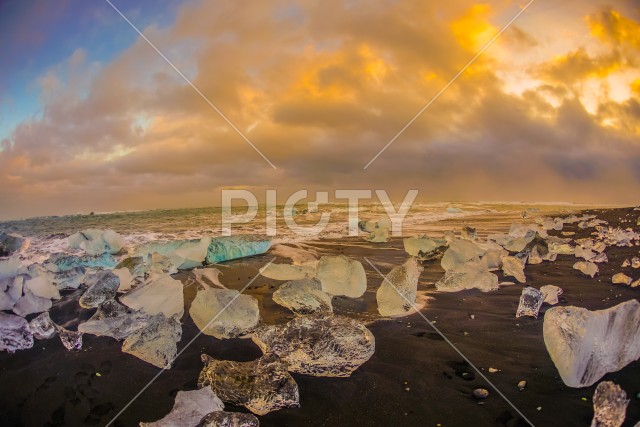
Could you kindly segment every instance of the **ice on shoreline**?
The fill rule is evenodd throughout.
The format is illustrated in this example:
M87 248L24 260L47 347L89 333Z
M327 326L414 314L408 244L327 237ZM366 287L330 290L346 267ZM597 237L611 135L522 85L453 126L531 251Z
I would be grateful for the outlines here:
M257 299L250 295L241 294L236 290L211 288L207 287L198 291L190 307L189 313L195 324L203 333L220 339L235 338L250 331L258 324L260 317Z
M333 312L331 296L323 291L321 283L317 279L309 278L305 279L288 281L283 284L273 293L272 298L274 302L292 311L297 314L305 315L317 312Z
M121 297L120 300L123 304L135 310L141 310L150 315L155 315L162 312L166 317L176 317L180 319L184 312L184 296L182 283L170 276L151 277L148 281Z
M250 256L257 255L267 252L271 246L271 241L261 236L253 235L239 235L237 236L226 236L213 238L210 243L207 250L206 259L207 263L217 263Z
M410 257L403 265L393 267L391 271L386 275L376 293L378 312L383 316L397 316L404 315L412 311L416 299L418 280L424 268L418 264L415 258Z
M172 410L166 416L159 420L154 422L141 422L139 427L159 427L198 426L201 420L207 415L213 412L222 411L225 405L209 387L190 391L178 391Z
M177 355L177 342L182 338L182 331L180 323L174 317L167 317L161 312L156 315L151 317L145 327L137 330L127 336L122 345L122 351L138 358L157 367L162 368L171 369L171 364Z
M318 263L316 277L321 282L323 291L331 295L341 295L354 298L358 298L362 296L366 290L367 284L367 280L365 271L362 265L359 261L351 259L343 255L335 256L323 256Z
M89 255L97 256L105 253L112 254L116 254L120 252L124 245L124 240L122 236L113 230L87 229L69 236L68 240L69 246L73 249L82 249Z

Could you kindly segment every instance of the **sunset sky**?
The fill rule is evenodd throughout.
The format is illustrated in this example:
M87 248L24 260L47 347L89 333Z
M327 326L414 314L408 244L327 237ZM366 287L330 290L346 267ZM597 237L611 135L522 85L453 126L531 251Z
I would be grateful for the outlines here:
M420 201L468 200L563 201L591 203L637 204L640 198L640 7L639 1L537 0L365 171L362 167L527 3L503 0L491 2L406 0L240 1L112 0L114 5L277 167L273 169L105 0L7 0L0 5L0 219L78 212L209 206L219 203L221 188L276 189L283 198L297 190L384 189L400 201L408 189L418 189Z

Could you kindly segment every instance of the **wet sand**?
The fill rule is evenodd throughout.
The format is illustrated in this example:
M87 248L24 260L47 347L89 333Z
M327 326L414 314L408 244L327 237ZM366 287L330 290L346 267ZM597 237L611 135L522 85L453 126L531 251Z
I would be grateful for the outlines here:
M372 321L376 316L375 292L382 280L363 258L367 257L384 273L407 258L399 238L384 244L371 244L354 239L309 244L318 255L341 253L362 261L368 276L368 292L360 299L334 298L335 312L360 317L367 322L376 339L376 353L349 378L319 378L293 374L299 386L301 407L280 410L259 418L262 426L502 426L527 425L519 416L418 314L399 319ZM443 274L438 261L426 265L418 289L431 297L422 313L452 341L535 426L588 426L592 416L592 396L596 386L575 390L564 385L547 353L542 336L543 315L550 306L543 305L539 318L514 318L523 284L506 286L489 294L474 290L455 293L436 293L433 285ZM47 426L106 425L160 370L120 350L121 344L113 339L85 334L82 351L67 352L57 338L36 342L34 348L12 354L0 353L0 421L1 426ZM172 369L162 373L115 421L114 426L135 426L141 421L157 420L171 410L176 391L195 389L203 352L220 359L246 361L260 357L261 351L248 339L219 340L201 335L180 355ZM624 259L638 254L638 248L607 248L608 263L600 264L600 273L593 280L572 269L575 256L558 256L557 262L526 266L527 283L537 288L551 283L564 289L560 304L602 309L640 296L640 289L611 284L611 275L623 271L637 280L640 270L620 267ZM633 426L640 418L640 362L634 362L621 371L602 378L620 384L630 398L625 426ZM280 282L259 277L246 292L258 298L265 323L280 323L292 318L291 313L271 301L271 295ZM258 273L258 268L274 257L268 254L227 263L222 268L221 283L239 290ZM76 295L59 301L50 312L53 320L73 330L79 321L90 317L94 311L79 309ZM179 351L199 332L188 315L188 308L196 293L195 285L185 287L185 314L183 318L183 336L178 345ZM628 208L592 212L616 226L622 217L634 220L621 226L634 226L640 212ZM491 395L480 403L471 396L473 388L487 388ZM580 230L574 225L565 225L564 231L576 231L574 238L587 237L594 229ZM468 225L489 229L480 217L465 220ZM459 229L461 221L451 221L438 227ZM527 380L525 391L518 391L517 382ZM175 277L185 281L190 272L182 272ZM245 411L228 404L226 410ZM489 366L501 371L488 374ZM290 262L282 257L274 262Z

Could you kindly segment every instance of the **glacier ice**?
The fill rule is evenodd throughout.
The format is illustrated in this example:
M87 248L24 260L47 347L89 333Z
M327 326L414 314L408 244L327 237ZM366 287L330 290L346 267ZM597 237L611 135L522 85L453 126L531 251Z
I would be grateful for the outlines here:
M97 307L102 303L115 297L119 286L119 277L110 271L100 271L94 275L88 276L86 280L88 288L80 298L79 303L80 306L87 309Z
M120 298L122 303L135 310L141 310L150 315L154 315L161 313L168 317L176 316L179 320L184 312L184 304L183 287L181 282L167 275L156 277L151 277L144 283Z
M205 260L209 246L212 240L210 237L204 237L200 239L161 241L152 242L136 247L134 251L134 255L141 255L145 257L151 254L158 254L168 258L173 266L179 269L188 269L201 266Z
M571 387L583 387L592 385L607 373L617 371L640 357L640 301L630 300L605 310L593 311L575 306L554 307L546 311L544 318L543 334L546 347L564 383Z
M170 365L176 357L177 351L177 342L182 338L182 332L180 323L173 317L167 317L161 312L150 318L146 326L131 333L124 341L121 350L157 367L162 368L171 369Z
M573 266L574 269L578 270L584 274L589 276L593 278L598 272L598 268L597 264L587 261L578 261L580 262L576 262Z
M257 417L252 414L236 412L217 411L209 414L202 418L197 427L259 427L259 421Z
M359 261L350 259L342 254L337 256L325 256L321 257L318 263L316 276L321 282L323 291L333 295L341 295L354 298L358 298L362 296L366 290L367 282L366 274L362 265Z
M17 277L0 279L0 310L12 310L16 303L22 295L23 290L24 276L15 276Z
M10 256L16 252L20 250L24 243L24 238L10 234L0 232L0 257L6 257Z
M367 228L370 229L369 234L363 238L365 240L374 243L384 243L389 241L390 237L390 225L389 220L383 219L375 223L375 226L371 229L368 225L369 221L367 224Z
M206 259L207 263L217 263L234 259L256 255L264 253L270 248L271 244L270 240L258 235L241 235L237 236L226 236L213 238L208 248Z
M260 269L260 274L265 277L276 280L301 280L307 277L310 271L301 266L295 265L269 263Z
M629 285L632 283L633 279L623 273L617 273L612 276L612 283L615 284L622 284Z
M543 298L543 302L552 305L556 305L559 301L559 297L563 292L562 288L552 285L545 285L540 288L540 292L542 293Z
M112 255L107 253L98 256L84 255L86 256L67 255L60 253L51 256L47 261L45 265L51 272L59 272L71 270L77 268L98 268L111 269L117 264L116 260Z
M79 331L72 331L65 328L61 326L54 324L63 345L67 350L80 350L82 347L82 341L83 333Z
M142 256L132 256L124 259L117 264L114 269L114 274L116 270L127 269L130 273L133 278L141 278L143 279L148 272L150 268L149 261L152 260L147 260Z
M85 277L85 268L81 267L76 267L71 269L54 273L53 272L51 278L53 282L58 288L59 290L72 289L76 289L80 287L80 285L84 283Z
M426 235L423 235L418 237L411 237L403 239L404 250L410 255L416 257L424 257L434 253L442 247L448 245L445 239L433 239Z
M134 278L129 269L125 268L113 269L112 273L118 277L119 284L116 292L124 293L130 291L132 287L135 283Z
M477 230L478 229L467 226L464 226L461 230L461 238L463 239L472 240L474 241L478 239L478 235Z
M146 423L144 422L140 423L140 427L193 427L198 426L202 418L208 414L217 411L221 411L225 408L223 403L209 387L197 390L187 391L178 391L172 410L164 417L158 421Z
M95 314L87 321L82 323L78 326L78 331L98 336L108 336L118 340L123 340L133 333L147 326L150 316L140 311L131 310L113 299L102 302L99 306Z
M502 264L502 270L505 276L514 277L518 282L522 283L526 283L526 277L524 273L524 265L521 260L516 257L510 256L504 256L501 258Z
M213 336L219 339L234 338L251 331L258 323L260 317L257 299L251 295L241 294L236 290L230 289L221 289L205 287L204 289L199 289L189 309L189 313L195 324L204 334Z
M483 249L475 243L469 240L456 239L456 240L451 241L441 260L441 266L446 271L453 269L462 265L469 261L476 260L485 253L485 250Z
M321 283L317 279L311 278L304 278L306 279L289 281L283 284L274 292L272 297L274 302L292 311L297 314L304 315L320 311L327 312L333 312L331 296L323 291Z
M204 366L199 376L198 387L204 387L209 386L222 401L244 406L252 412L258 415L263 415L282 408L299 406L299 392L297 384L282 362L274 357L265 357L249 362L239 362L214 359L207 355L203 354L202 359Z
M222 288L226 288L220 281L219 277L222 273L221 271L215 268L208 267L210 268L193 269L192 272L195 276L195 280L199 283L204 287L213 285Z
M337 377L348 377L374 354L375 348L375 339L372 333L360 322L351 318L326 314L316 314L308 316L297 317L283 325L267 325L257 328L252 337L253 341L259 346L266 355L276 355L285 363L289 371L314 376Z
M105 253L112 254L116 254L121 251L124 245L124 240L122 236L113 230L88 229L76 233L68 237L69 246L73 249L83 249L88 255L100 255Z
M376 295L378 311L382 316L398 316L405 315L412 311L416 298L418 280L424 268L418 264L415 258L410 257L403 265L393 267L381 284L377 291Z
M544 298L543 294L538 290L532 287L523 288L516 314L516 318L527 316L537 318L539 310L542 305Z
M488 249L485 253L480 260L481 264L489 270L497 270L502 268L502 257L508 255L507 251L503 249Z
M640 268L640 257L636 257L638 256L631 258L631 267L635 269L636 269Z
M446 271L444 277L439 280L435 285L438 291L449 292L456 292L462 290L476 288L486 292L498 289L498 276L488 271L486 267L477 261L467 263L450 270Z
M0 259L0 279L13 278L19 274L22 266L22 262L18 256L13 256L6 259Z
M27 322L23 317L2 313L0 313L0 351L6 351L13 354L16 350L28 349L33 347L34 342L32 333Z
M24 317L30 314L36 313L40 313L48 310L52 307L52 303L50 299L34 295L30 292L26 291L22 297L20 297L12 309L14 313Z
M48 312L44 312L33 319L29 323L29 328L35 338L40 339L47 339L52 337L57 332L55 323L52 321Z
M591 423L591 427L620 427L624 422L626 415L626 411L629 401L625 392L616 384L610 381L603 381L598 384L594 393L593 398L594 416Z

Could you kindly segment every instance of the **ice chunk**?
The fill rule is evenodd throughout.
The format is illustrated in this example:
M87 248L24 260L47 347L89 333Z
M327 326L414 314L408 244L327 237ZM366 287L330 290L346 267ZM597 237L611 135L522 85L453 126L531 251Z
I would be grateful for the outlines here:
M213 336L219 339L234 338L251 331L259 322L259 311L257 299L250 295L240 294L237 290L229 289L216 289L207 287L199 290L191 305L189 313L195 324L204 334Z
M343 295L348 297L357 298L361 297L366 290L367 282L365 271L362 265L359 261L350 259L342 254L337 256L322 256L318 264L316 276L321 282L323 291L333 295Z
M630 260L628 258L624 260L621 266L623 268L629 267L631 264Z
M451 292L456 292L462 290L476 288L486 292L498 289L498 277L494 274L488 271L485 266L478 262L471 262L447 271L442 279L435 284L438 291Z
M108 300L101 303L94 315L87 321L78 325L78 331L99 336L108 336L118 340L123 340L133 333L147 326L150 317L143 312L131 310L114 300Z
M17 276L13 278L0 279L0 310L11 310L22 295L24 278L21 276Z
M44 312L29 322L29 328L35 338L40 339L47 339L52 337L56 332L56 324L52 321L48 312Z
M66 255L61 253L52 255L47 261L45 265L50 271L57 272L66 271L78 268L99 268L112 269L116 264L116 259L110 254L106 253L99 256L92 256L88 255L84 256Z
M453 269L462 265L472 260L478 260L480 256L484 255L485 250L480 247L472 241L456 239L450 242L449 247L444 253L441 262L441 266L445 271Z
M418 280L424 268L417 263L415 258L411 257L402 265L393 267L381 284L376 293L377 303L379 313L383 316L398 316L405 315L412 311L416 298Z
M201 266L205 260L211 241L210 236L199 239L164 241L158 241L141 245L134 250L134 254L146 256L156 253L168 258L172 264L179 269L187 269Z
M381 243L388 242L390 238L390 224L388 220L382 219L375 223L375 227L370 227L368 221L366 227L370 234L364 238L367 241L374 243Z
M577 258L582 258L587 261L591 261L596 257L596 253L589 248L582 248L584 247L577 245L575 249L574 253Z
M31 292L27 291L16 303L12 308L13 312L23 317L34 313L40 313L48 310L52 307L52 303L50 299L37 296L32 294Z
M461 213L463 212L460 208L452 207L448 207L446 210L447 213Z
M620 427L624 422L626 414L626 410L629 400L625 392L616 384L610 381L603 381L597 386L593 396L594 416L591 423L591 427Z
M0 232L0 257L8 257L19 251L23 245L24 241L22 237L4 233L5 232Z
M238 236L228 236L213 238L208 248L206 259L207 263L217 263L234 259L256 255L264 253L270 248L271 244L270 240L261 236L253 235L240 235Z
M468 226L464 226L461 231L461 238L464 239L470 240L474 240L474 241L478 239L477 229Z
M215 268L208 268L196 269L192 270L196 281L200 283L204 287L213 285L222 288L227 288L220 282L219 277L222 273L221 271Z
M144 257L140 256L135 256L131 257L127 257L117 264L114 270L115 274L116 270L127 269L130 273L133 278L144 278L145 274L148 273L150 267L149 263L146 262Z
M375 339L372 333L361 323L354 319L346 317L327 314L314 314L314 315L295 318L284 325L269 325L258 328L252 336L253 341L259 346L266 355L276 355L285 363L289 371L314 376L337 377L348 377L374 354L375 348Z
M74 234L68 237L69 246L74 249L83 249L88 255L100 255L105 253L112 254L118 254L124 245L124 241L123 236L112 230L88 229Z
M176 343L181 340L182 332L180 323L173 317L167 317L162 312L150 318L146 328L139 329L128 336L123 343L122 351L135 356L148 363L160 368L171 369L170 365L176 357L177 351L177 347Z
M502 264L502 270L505 276L513 277L520 283L526 283L526 277L524 273L524 265L521 260L516 257L510 256L504 256L501 258Z
M34 342L32 333L27 322L23 317L2 313L0 313L0 351L6 351L13 354L16 350L28 349L33 347Z
M482 265L486 267L489 270L497 270L502 268L502 257L509 254L506 250L500 249L491 249L487 250L480 260Z
M59 290L72 289L77 289L84 282L85 278L85 269L82 267L77 267L72 269L64 271L53 273L52 280Z
M0 279L13 278L19 274L20 274L20 270L22 266L22 263L18 256L14 256L7 259L0 259Z
M202 360L205 365L200 374L198 382L199 387L210 386L214 393L225 402L244 406L252 412L258 415L263 415L282 408L299 406L299 394L298 387L295 381L287 371L285 365L276 358L272 357L265 357L249 362L241 362L217 360L203 353Z
M134 278L129 269L125 268L113 269L112 273L118 277L119 284L117 291L122 293L127 292L132 289L131 288L134 283Z
M638 256L631 258L631 267L635 269L636 269L640 268L640 257L636 257Z
M542 293L543 298L543 302L552 305L556 305L559 301L559 297L563 292L562 288L552 285L545 285L540 288L540 292Z
M607 373L617 371L640 357L640 301L630 300L605 310L593 311L574 306L554 307L546 311L544 318L543 334L546 347L563 381L570 387L583 387L592 385Z
M96 307L103 303L103 302L114 298L119 286L119 277L110 271L102 271L87 278L87 282L88 288L80 298L79 303L80 306L87 309Z
M148 423L141 422L139 427L178 427L185 426L194 427L199 425L199 423L204 416L215 411L221 411L225 408L223 403L209 387L197 390L189 391L178 391L176 396L174 405L170 413L163 418L157 421Z
M304 278L306 279L289 281L283 284L274 292L272 297L274 302L293 311L294 313L304 315L320 311L327 312L333 312L331 296L324 292L320 283L317 279L311 278Z
M574 269L578 270L584 274L589 276L593 278L598 272L598 268L597 264L591 262L585 261L578 261L580 262L576 262L573 266Z
M602 253L598 253L591 261L595 263L604 263L608 262L608 258L605 252Z
M79 331L72 331L58 325L55 325L61 341L64 347L68 350L80 350L82 347L82 341L83 333Z
M135 310L141 310L150 315L154 315L161 313L168 317L176 316L179 320L184 312L184 303L183 288L181 282L166 275L167 276L153 277L143 284L120 298L122 303Z
M538 290L532 287L523 288L518 307L516 314L516 318L527 316L537 318L539 310L542 305L544 298L543 294Z
M279 264L269 263L259 270L262 276L276 280L300 280L306 278L308 275L308 270L300 266L285 264Z
M259 427L259 420L255 415L251 414L235 412L217 411L205 416L198 425L198 427Z
M612 279L612 283L615 284L622 284L629 285L632 283L633 279L623 273L618 273L613 275Z
M424 236L404 238L403 242L405 251L410 255L416 257L423 257L424 255L432 253L436 250L442 247L447 245L446 240L440 239L433 239L426 235L422 235Z

